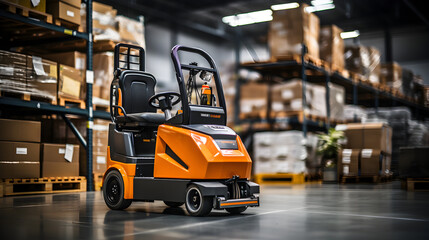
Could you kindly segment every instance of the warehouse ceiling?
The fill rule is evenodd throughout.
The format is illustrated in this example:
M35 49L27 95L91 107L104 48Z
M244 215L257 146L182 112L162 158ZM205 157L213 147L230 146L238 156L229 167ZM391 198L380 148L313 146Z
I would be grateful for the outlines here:
M259 10L270 9L270 5L292 2L305 3L310 4L311 0L303 1L296 1L274 0L272 1L262 0L144 0L116 1L112 0L101 1L110 4L119 10L120 14L131 16L144 15L147 23L149 24L154 22L184 29L189 29L202 32L222 38L228 38L233 35L235 29L240 29L244 35L264 41L268 28L268 22L248 25L234 28L222 23L222 17L230 15L255 11ZM334 24L338 25L346 31L358 29L362 32L380 31L380 30L400 28L414 29L423 27L429 30L429 10L426 6L426 1L412 0L334 0L335 8L330 10L315 12L320 18L321 25Z

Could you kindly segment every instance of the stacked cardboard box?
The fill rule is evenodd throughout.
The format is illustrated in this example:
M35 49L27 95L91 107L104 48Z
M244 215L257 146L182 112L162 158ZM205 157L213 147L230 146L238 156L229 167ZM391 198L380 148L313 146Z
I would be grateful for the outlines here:
M380 73L380 62L381 56L379 50L374 47L368 47L370 62L369 67L368 80L373 83L379 83L380 81L379 77Z
M33 1L29 0L7 0L7 2L9 2L17 4L23 6L27 8L41 12L46 12L46 0Z
M0 178L38 178L40 175L40 146L41 126L40 122L16 120L0 119Z
M138 21L124 16L117 16L117 10L111 6L97 2L93 2L93 32L95 41L106 40L111 40L119 42L128 42L139 45L145 48L144 29L143 18ZM86 15L85 11L82 11L81 18L82 26L86 26Z
M380 77L380 83L384 84L397 89L400 89L402 85L402 70L401 66L397 63L395 62L391 63L382 64L381 66Z
M254 136L254 174L265 173L303 173L307 171L306 166L306 160L308 155L302 132L298 131L285 131L283 132L266 132L256 133ZM311 138L316 136L309 135L310 139Z
M269 87L268 83L262 83L248 82L250 83L243 84L240 89L240 114L246 116L257 116L266 117L267 107L268 107Z
M298 131L286 131L282 132L263 132L255 134L254 149L254 174L265 173L302 173L306 172L315 174L320 167L321 159L316 153L317 142L318 140L316 136L312 134L308 134L306 140L303 136L302 132Z
M338 168L338 174L344 176L359 176L359 163L361 151L360 149L343 149L339 152L337 164Z
M338 130L343 130L347 139L347 143L345 148L341 154L339 159L340 173L355 174L362 176L382 176L390 174L391 157L392 149L392 128L384 123L367 123L363 124L359 123L352 123L354 124L340 125L336 126ZM351 156L354 152L354 158L361 162L352 162ZM340 167L341 166L348 166L349 173ZM355 156L357 156L356 151L360 151L360 158ZM356 163L359 167L356 173L355 168ZM346 164L344 161L344 157L346 157ZM348 162L348 157L350 157L350 162ZM349 171L353 168L353 172ZM344 150L346 150L346 155Z
M114 19L117 21L118 31L122 41L124 41L134 43L139 45L140 46L145 47L144 30L144 25L142 21L138 21L122 16L118 16Z
M58 64L58 97L62 97L74 99L85 99L85 89L84 74L81 70L62 64Z
M391 162L392 171L396 172L398 164L399 152L400 147L408 146L409 132L409 123L411 119L411 113L409 109L405 107L392 107L394 108L389 108L367 109L367 122L378 122L383 121L389 124L392 128L392 164Z
M308 54L319 59L319 19L315 14L307 12L305 9L308 5L302 3L299 8L276 11L273 12L273 20L271 21L268 36L268 41L272 57L279 59L283 56L288 56L294 54L301 54L302 44L304 43L308 49Z
M1 91L9 92L13 92L17 93L26 92L26 74L27 64L26 55L5 51L0 50L0 87Z
M103 174L106 170L107 166L107 157L108 135L108 129L110 121L102 120L96 120L94 121L93 132L93 173L99 173Z
M70 23L77 26L81 25L80 8L81 10L81 0L48 0L46 8L47 12L53 15L54 18L63 21Z
M57 100L57 90L58 78L57 63L39 57L33 56L27 56L27 66L26 81L27 85L26 89L32 96L36 96L46 98L53 100Z
M295 79L288 82L280 84L275 84L272 86L271 103L271 116L277 116L284 112L295 111L304 111L302 104L302 81L299 79ZM306 100L309 113L313 115L325 117L327 116L326 100L326 87L308 83L307 82L306 86ZM329 87L330 89L330 115L332 119L342 120L344 118L345 88L338 85L330 83Z
M341 29L335 25L331 25L329 26L325 26L321 27L319 40L320 56L321 59L326 61L338 70L344 69L344 42L341 36L342 29Z
M111 52L104 52L100 53L94 54L93 61L94 81L93 90L94 88L93 96L102 99L109 100L110 96L110 84L113 79L114 67L114 54Z
M79 146L70 144L53 144L43 143L41 146L41 177L52 177L75 176L79 176Z
M346 46L344 56L345 57L346 69L359 74L368 79L370 82L377 83L379 82L380 66L380 53L376 48L372 47L367 47L357 45L359 46Z

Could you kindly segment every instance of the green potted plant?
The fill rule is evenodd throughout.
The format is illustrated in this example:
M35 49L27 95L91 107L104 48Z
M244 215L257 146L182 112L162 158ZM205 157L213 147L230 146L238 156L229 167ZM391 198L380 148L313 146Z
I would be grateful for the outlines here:
M344 139L344 132L336 130L332 128L328 130L328 134L319 134L318 137L319 141L317 151L322 157L322 161L323 181L326 182L337 182L337 159L338 153L341 147L341 140Z

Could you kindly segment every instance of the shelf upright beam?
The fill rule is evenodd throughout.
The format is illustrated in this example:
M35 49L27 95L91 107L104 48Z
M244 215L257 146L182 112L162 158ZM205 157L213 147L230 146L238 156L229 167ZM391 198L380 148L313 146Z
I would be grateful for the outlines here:
M305 55L307 52L307 48L305 44L302 44L301 59L302 66L301 66L302 86L302 106L303 110L302 129L304 138L308 137L307 136L307 125L306 114L308 110L307 108L306 93L306 84L307 80L306 71L306 63L304 59Z
M326 81L325 84L326 91L325 95L326 99L326 110L327 120L326 124L327 132L329 132L330 126L330 76L329 72L325 71L325 77Z
M353 105L356 106L358 105L358 88L357 83L353 83ZM355 112L354 117L354 122L357 122L357 116Z
M378 116L379 100L379 91L375 90L374 90L375 98L375 111L377 116Z
M93 114L92 93L93 81L94 77L93 72L93 52L92 21L92 0L86 0L86 28L88 37L87 44L87 50L86 65L87 69L86 74L86 87L87 85L86 107L88 112L87 133L87 146L86 150L87 162L87 191L93 191L93 174L92 176L93 168Z
M240 40L241 33L239 28L234 28L234 40L235 60L235 71L236 81L235 85L236 93L234 99L234 124L238 124L240 122L239 118L240 108L240 89L243 81L244 80L239 77L240 59L240 51L241 47Z

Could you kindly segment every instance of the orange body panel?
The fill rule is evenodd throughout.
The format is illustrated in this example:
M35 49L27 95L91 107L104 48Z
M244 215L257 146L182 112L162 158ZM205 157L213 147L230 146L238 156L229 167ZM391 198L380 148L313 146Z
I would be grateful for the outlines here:
M117 169L121 174L123 178L124 186L124 199L133 199L133 191L134 179L136 168L136 164L124 163L115 161L111 159L110 154L110 146L108 146L107 149L107 170L104 176L105 177L108 172L114 169ZM104 182L104 177L103 180Z
M118 88L118 106L121 106L122 108L122 92L120 88ZM121 109L118 109L118 114L120 115L124 115Z
M154 178L161 178L192 179L229 179L234 175L238 175L242 178L250 178L251 168L252 162L239 136L236 138L238 150L221 150L210 136L194 131L178 127L167 125L160 125L158 129L154 167ZM166 149L167 144L172 150L188 167L188 170L165 153Z

